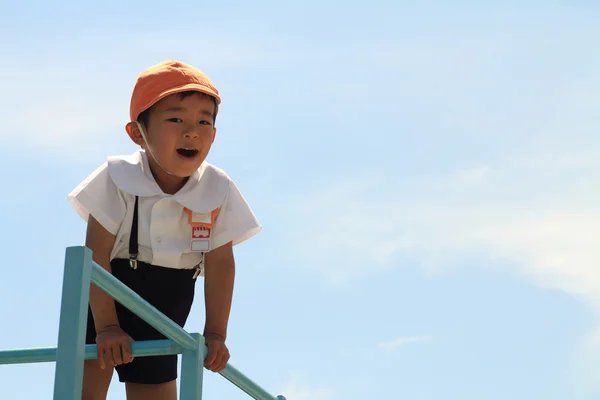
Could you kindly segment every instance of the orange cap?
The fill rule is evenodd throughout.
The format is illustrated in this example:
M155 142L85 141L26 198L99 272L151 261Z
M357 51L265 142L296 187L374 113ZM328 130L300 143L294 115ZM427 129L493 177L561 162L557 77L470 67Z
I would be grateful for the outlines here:
M198 69L190 65L174 60L169 60L152 66L140 74L135 85L131 99L130 108L130 114L131 122L135 122L140 113L141 113L163 98L171 94L193 90L205 93L216 98L217 104L221 104L221 99L216 88L208 77Z

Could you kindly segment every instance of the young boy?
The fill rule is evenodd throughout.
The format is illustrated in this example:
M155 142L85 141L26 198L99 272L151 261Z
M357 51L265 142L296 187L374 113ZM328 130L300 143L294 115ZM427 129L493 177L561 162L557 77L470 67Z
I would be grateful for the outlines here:
M196 68L181 62L171 60L153 66L140 74L133 91L130 107L130 121L126 126L127 135L142 149L131 155L111 157L70 193L68 199L75 210L87 223L86 245L93 251L93 260L170 318L183 327L193 303L196 276L204 276L206 319L203 333L209 350L204 364L207 369L217 372L224 368L230 356L226 344L228 322L232 297L235 265L232 247L258 233L262 227L234 183L226 173L205 161L216 135L215 120L221 100L218 91L208 77ZM98 360L87 360L84 366L83 400L105 399L115 367L121 382L125 382L128 400L176 400L177 356L131 357L130 341L166 339L163 335L99 289L91 284L86 342L98 346Z

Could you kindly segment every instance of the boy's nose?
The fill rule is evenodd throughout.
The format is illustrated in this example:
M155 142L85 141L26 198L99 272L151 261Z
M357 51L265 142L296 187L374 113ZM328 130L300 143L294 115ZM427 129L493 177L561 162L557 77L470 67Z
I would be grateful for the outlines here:
M197 138L199 135L198 130L197 128L189 127L191 128L186 129L184 133L184 136L187 138Z

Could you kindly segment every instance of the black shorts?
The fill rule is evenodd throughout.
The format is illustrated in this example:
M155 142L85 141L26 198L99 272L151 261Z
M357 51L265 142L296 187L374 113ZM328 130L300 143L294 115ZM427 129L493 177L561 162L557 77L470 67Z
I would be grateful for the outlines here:
M196 281L193 277L195 270L181 270L161 267L139 262L136 270L132 269L129 264L129 260L116 259L111 262L112 274L118 279L180 326L184 327L193 303ZM159 384L177 379L177 354L167 356L149 356L135 358L130 364L123 364L115 367L121 382L152 384ZM165 336L115 300L116 311L121 329L136 341L168 339ZM86 338L86 344L95 344L96 332L91 308L88 307L88 314Z

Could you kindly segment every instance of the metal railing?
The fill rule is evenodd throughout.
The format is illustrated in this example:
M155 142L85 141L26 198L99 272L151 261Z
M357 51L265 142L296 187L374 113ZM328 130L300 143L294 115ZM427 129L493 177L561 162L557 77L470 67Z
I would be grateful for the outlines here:
M85 345L85 334L88 312L89 290L91 282L166 336L167 340L135 341L131 344L132 357L148 357L152 356L182 354L180 393L180 400L202 400L203 366L207 350L203 336L197 333L188 333L162 313L93 261L91 249L82 246L66 248L65 267L64 271L58 341L58 347L0 350L0 364L16 364L23 363L56 362L54 389L54 400L81 400L84 360L97 358L96 345ZM274 396L229 364L218 373L253 398L259 400L286 400L283 396Z

